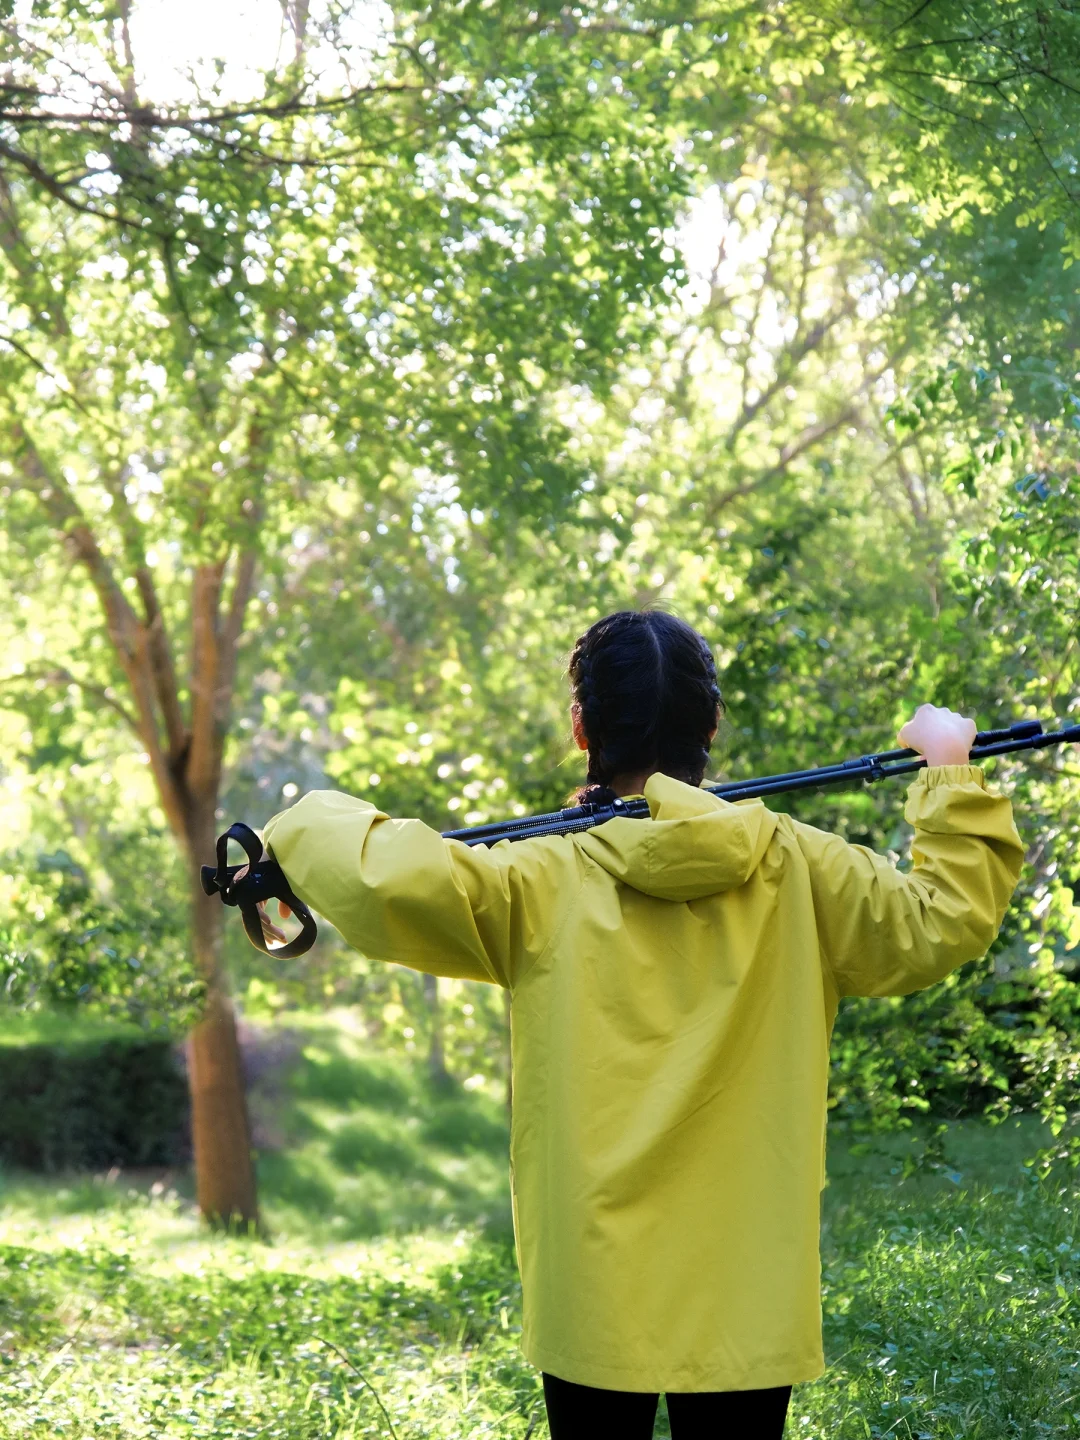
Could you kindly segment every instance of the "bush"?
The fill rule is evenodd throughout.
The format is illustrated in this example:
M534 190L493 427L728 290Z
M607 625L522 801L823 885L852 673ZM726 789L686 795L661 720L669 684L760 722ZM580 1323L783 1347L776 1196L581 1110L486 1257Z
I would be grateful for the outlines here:
M156 860L154 831L113 841L112 872L93 878L62 849L48 855L28 849L0 854L0 982L6 1010L26 1014L59 1009L137 1025L141 1030L173 1033L196 1019L204 995L188 942L184 901ZM154 884L132 885L129 878L142 870L146 849L155 854Z
M958 970L930 988L902 998L843 1000L833 1034L829 1101L835 1117L859 1129L886 1130L907 1126L916 1114L940 1121L985 1114L998 1119L1013 1111L1039 1111L1049 1120L1059 1111L1062 1122L1075 1102L1075 1037L1080 1027L1080 984L1047 959L1023 968L1007 968L991 957Z
M187 1086L171 1042L161 1038L126 1037L77 1041L69 1045L28 1044L0 1046L0 1162L40 1171L180 1164L189 1158Z

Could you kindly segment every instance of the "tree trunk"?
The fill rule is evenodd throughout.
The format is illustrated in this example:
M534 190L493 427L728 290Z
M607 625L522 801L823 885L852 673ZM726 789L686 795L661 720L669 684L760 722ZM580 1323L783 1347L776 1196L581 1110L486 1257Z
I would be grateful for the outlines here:
M243 1073L234 1013L221 967L221 950L223 911L218 899L204 895L199 880L198 861L212 859L212 845L207 843L204 857L192 854L193 928L196 962L207 988L203 1015L191 1033L188 1047L192 1129L198 1205L204 1217L214 1225L249 1229L258 1225L258 1206Z
M438 990L438 981L436 976L424 973L422 977L424 997L429 1012L430 1038L428 1057L428 1067L430 1079L435 1087L441 1089L448 1089L453 1081L446 1067L443 1034L442 1015Z
M251 1226L259 1220L244 1085L234 1014L221 965L222 906L201 890L200 867L214 858L216 802L221 782L223 750L236 671L237 649L255 576L257 527L262 513L254 500L243 507L249 532L241 546L195 566L192 574L190 703L185 717L171 646L138 519L118 475L108 487L124 543L120 558L129 573L121 578L63 474L53 474L18 419L11 430L21 454L24 482L39 498L73 556L84 565L100 603L108 634L130 687L133 711L105 691L104 699L121 714L144 746L166 820L186 855L192 901L192 930L197 966L207 991L203 1013L190 1038L188 1065L198 1201L204 1216L214 1224ZM231 556L235 556L231 594L224 604L223 587ZM249 435L253 455L261 448L261 435L254 421ZM139 600L128 599L128 582L133 581ZM0 208L0 243L6 217Z

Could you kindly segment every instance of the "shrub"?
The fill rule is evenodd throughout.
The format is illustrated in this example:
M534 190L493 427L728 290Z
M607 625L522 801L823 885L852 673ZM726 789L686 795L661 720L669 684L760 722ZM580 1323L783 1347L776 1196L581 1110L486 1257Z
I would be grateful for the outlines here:
M177 1164L189 1158L187 1086L171 1042L150 1036L78 1040L68 1045L29 1044L0 1046L0 1161L33 1170L46 1171Z

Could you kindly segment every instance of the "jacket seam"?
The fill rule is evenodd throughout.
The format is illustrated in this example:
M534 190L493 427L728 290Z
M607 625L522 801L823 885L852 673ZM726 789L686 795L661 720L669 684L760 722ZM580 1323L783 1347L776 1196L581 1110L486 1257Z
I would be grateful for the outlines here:
M522 970L519 976L506 987L512 996L518 988L546 957L561 937L570 917L572 911L585 886L587 874L583 872L580 876L578 887L572 898L568 899L559 923L552 932L547 943L528 966ZM576 856L581 857L581 853L575 844Z
M835 967L826 947L822 944L818 922L818 908L813 899L813 888L811 883L810 892L810 903L815 922L815 938L822 967L837 997L837 1005L844 996L844 992L841 988ZM782 829L794 845L807 875L810 879L811 866L810 862L803 849L790 817L785 814L778 814L775 834Z

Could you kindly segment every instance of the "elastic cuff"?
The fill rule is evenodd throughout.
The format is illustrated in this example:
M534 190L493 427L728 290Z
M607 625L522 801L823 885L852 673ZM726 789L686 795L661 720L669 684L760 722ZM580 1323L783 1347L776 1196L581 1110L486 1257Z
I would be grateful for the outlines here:
M943 785L953 785L973 782L985 790L986 784L984 772L977 764L928 766L918 773L913 783L928 788Z

